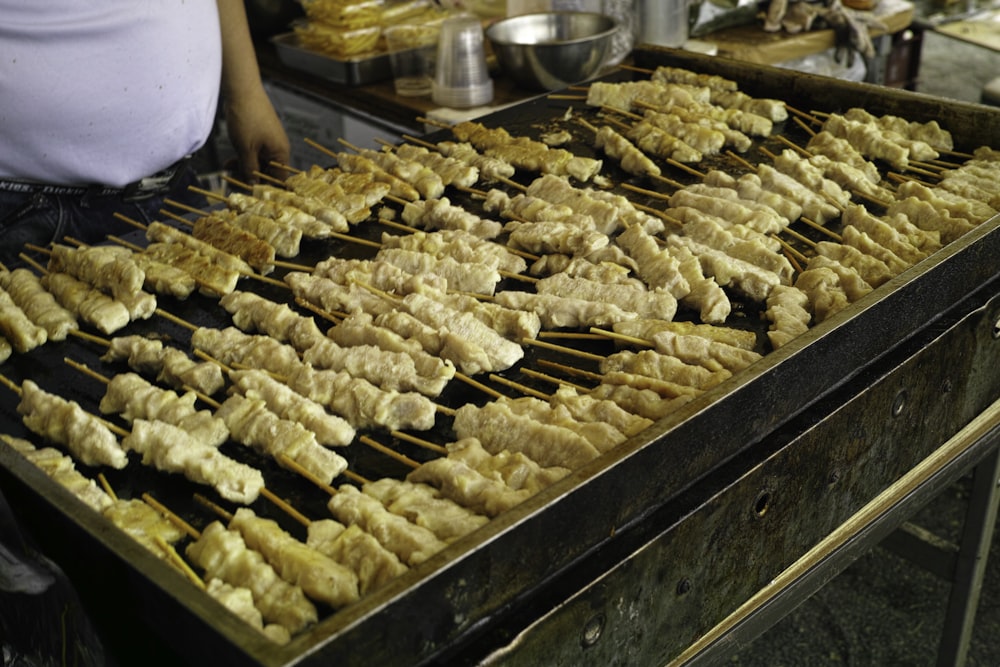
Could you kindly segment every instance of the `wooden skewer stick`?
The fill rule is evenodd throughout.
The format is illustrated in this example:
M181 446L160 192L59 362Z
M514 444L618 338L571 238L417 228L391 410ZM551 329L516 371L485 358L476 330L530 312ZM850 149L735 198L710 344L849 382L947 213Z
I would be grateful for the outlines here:
M408 442L437 453L443 454L447 454L448 452L447 448L437 444L400 431L391 431L390 434L394 438Z
M670 199L671 195L666 193L647 189L627 183L620 184L623 189L624 189L665 201Z
M488 379L516 390L526 395L543 400L548 401L551 397L544 393L522 384L508 379L496 374L490 374Z
M509 178L501 176L497 176L497 180L513 188L523 191L527 191L528 187L517 182Z
M740 164L752 171L757 172L757 166L751 163L744 158L738 154L731 150L727 150L724 155L726 155Z
M406 141L413 144L427 148L430 150L438 150L438 146L432 143L416 137L406 134L401 134L402 138Z
M799 153L804 157L808 158L813 156L813 153L795 143L786 137L780 134L775 136L775 138L788 147Z
M200 328L178 316L172 314L158 307L154 312L158 315L174 323L182 326L192 331L196 331Z
M632 65L624 64L619 64L618 68L623 70L636 72L651 75L656 71L651 69L645 68L640 68Z
M420 463L374 440L368 436L364 435L359 437L359 441L376 450L414 469L419 468Z
M81 339L101 345L108 348L111 344L109 340L80 330L72 330L68 333Z
M451 129L452 125L438 120L420 116L414 118L419 122L444 129Z
M118 212L112 214L115 218L127 223L139 229L145 231L148 226L136 220Z
M571 366L543 359L539 359L537 363L542 366L559 370L569 375L581 377L599 382L603 380L603 376L598 373L588 371Z
M269 166L284 170L289 172L295 174L303 173L303 170L296 168L286 164L275 161L270 161Z
M466 374L456 371L454 377L459 380L479 390L495 399L506 398L503 394L477 381Z
M832 239L838 242L842 242L843 240L842 236L818 223L806 217L800 217L800 221L810 227L822 233Z
M811 136L814 136L818 133L798 116L793 115L792 120ZM814 118L812 122L816 122Z
M292 459L286 453L279 453L278 458L281 465L306 479L311 482L319 488L325 491L331 496L337 493L336 489L324 481Z
M157 500L148 492L142 494L141 499L163 515L168 520L191 538L197 540L200 536L200 532Z
M335 159L338 157L338 153L329 148L328 148L313 140L306 137L304 140L306 144L315 149Z
M666 160L667 164L686 172L694 176L703 180L706 178L706 174L698 170L672 158L667 158Z
M581 393L586 393L590 391L588 388L570 382L564 379L555 377L530 368L522 368L522 373L530 377L531 377L558 385L565 385Z
M790 228L786 228L783 232L812 247L816 247L816 242Z
M808 258L803 254L783 239L776 235L772 235L772 238L776 239L781 246L783 251L793 265L793 268L800 273L802 272L802 267L799 262L803 264L808 263Z
M816 117L807 112L803 111L791 106L786 103L785 106L786 110L793 114L794 116L810 122L814 123L818 122Z
M155 543L164 553L168 561L180 570L194 585L203 590L207 588L204 582L190 566L177 552L172 545L167 542L161 535L154 535L153 539Z
M524 338L520 341L524 345L532 345L553 351L559 352L578 357L599 362L604 360L604 357L602 356L563 346L556 345L535 339L529 339Z
M194 500L201 505L214 513L220 518L227 523L233 519L233 514L218 504L199 493L195 493L193 496Z
M114 235L108 235L107 239L115 243L131 250L134 252L140 253L145 251L144 248L136 244L132 243Z
M658 217L663 220L679 227L683 227L683 222L678 219L673 217L662 211L645 205L633 203L633 206L637 209Z
M609 330L600 329L592 326L589 330L594 334L606 338L634 345L648 348L655 347L654 343L648 340L638 337L630 336Z
M585 95L575 95L569 94L551 93L546 96L546 99L552 100L573 101L585 101L588 97Z
M0 372L0 384L2 384L15 393L19 398L22 394L22 388L4 375Z
M342 474L347 478L361 485L368 484L372 481L348 469L345 469Z
M549 340L559 339L564 340L583 340L588 341L603 340L602 337L587 333L575 332L553 331L540 331L536 337Z
M105 384L109 384L111 381L108 377L92 369L85 364L78 362L67 357L64 357L64 363L84 374Z

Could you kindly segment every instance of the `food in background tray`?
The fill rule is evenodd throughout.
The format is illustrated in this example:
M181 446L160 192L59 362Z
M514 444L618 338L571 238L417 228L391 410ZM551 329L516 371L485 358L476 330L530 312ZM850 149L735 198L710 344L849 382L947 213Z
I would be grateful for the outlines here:
M344 30L327 26L319 23L309 22L304 25L296 26L294 30L302 46L329 56L341 59L361 55L375 51L381 32L381 27L377 25L353 30Z
M312 23L317 23L329 27L349 31L372 27L380 24L385 3L381 0L303 0L302 5L307 18Z

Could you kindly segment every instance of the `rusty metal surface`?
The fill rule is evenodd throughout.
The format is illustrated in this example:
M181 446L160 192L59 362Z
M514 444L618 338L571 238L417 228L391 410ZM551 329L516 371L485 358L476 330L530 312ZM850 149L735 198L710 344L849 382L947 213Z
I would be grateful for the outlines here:
M51 548L80 553L100 585L129 581L112 602L140 616L166 644L174 644L192 664L202 662L211 648L213 664L308 665L406 665L466 659L485 647L506 645L513 612L545 619L550 600L567 600L588 576L595 583L552 621L587 645L594 637L597 616L619 623L656 618L677 612L678 635L652 641L649 656L667 655L715 620L728 603L749 592L833 520L813 521L810 534L783 535L780 528L802 519L784 499L791 492L815 495L841 512L857 506L875 486L906 469L907 460L889 462L877 456L869 435L887 425L884 409L865 413L845 445L828 453L827 466L817 466L810 450L813 429L839 414L840 405L871 406L891 399L875 374L880 362L939 326L945 313L994 278L1000 249L999 218L995 218L791 343L565 479L498 518L360 602L327 617L284 648L268 644L222 614L216 602L178 582L177 573L77 506L74 498L1 446L0 467L4 481L46 525L60 526L49 538ZM914 94L664 50L638 51L637 65L672 64L736 78L749 94L786 98L793 106L830 111L861 105L874 113L899 113L917 121L947 115L959 150L968 150L1000 134L1000 111L977 105L955 104ZM695 557L722 545L728 548L739 529L747 529L746 544L761 552L759 561L734 550L723 555L719 571L695 573L663 560L664 547ZM518 129L562 113L565 107L539 99L484 119L484 123ZM646 598L647 588L631 589L621 573L638 567L649 573L657 588L675 592L681 608ZM94 386L57 378L69 397L93 398ZM980 367L970 371L984 394L999 393ZM61 359L19 370L26 375L54 373ZM944 434L958 422L942 418L926 425ZM150 480L140 474L137 479L117 481L142 491ZM982 397L975 395L956 414L973 414ZM600 641L589 655L600 655L615 640ZM963 398L974 393L971 385L950 393ZM302 500L311 509L322 503L315 494ZM96 353L76 345L84 363ZM754 457L771 447L773 458L762 462ZM907 419L889 423L903 435ZM746 509L767 507L756 519ZM738 512L736 523L726 517L726 511ZM610 616L611 604L625 616ZM646 561L629 558L637 549ZM158 322L178 338L184 334Z

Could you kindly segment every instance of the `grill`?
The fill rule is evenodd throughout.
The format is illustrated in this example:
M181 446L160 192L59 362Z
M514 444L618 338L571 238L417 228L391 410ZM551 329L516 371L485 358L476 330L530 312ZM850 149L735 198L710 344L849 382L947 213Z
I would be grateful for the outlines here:
M993 339L1000 218L995 217L838 314L604 455L356 603L332 614L285 646L275 646L220 610L218 603L177 579L181 576L89 510L6 447L0 446L1 479L37 539L72 575L87 599L99 600L99 614L122 635L150 636L194 664L322 665L663 663L678 654L883 489L910 469L1000 396L1000 381L991 374L1000 351ZM674 65L735 79L752 96L782 98L797 109L836 112L854 106L920 121L942 119L963 152L1000 136L1000 113L996 109L653 47L635 52L636 66ZM30 377L47 389L95 410L102 387L61 363L66 356L100 369L97 347L73 340L12 359L1 370L14 381ZM149 492L197 526L215 518L191 501L191 485L134 465L108 479L121 497ZM539 99L485 117L482 123L534 136L566 112L566 104ZM266 471L268 486L312 518L326 517L325 495L302 479L246 454ZM405 466L355 443L345 454L353 469L370 478L405 475ZM201 326L229 326L225 312L206 299L194 298L162 307ZM186 329L156 317L129 330L187 340ZM335 242L304 251L303 263L329 253L352 256L363 252L354 244ZM454 382L440 402L457 404L485 398L469 387ZM8 433L24 433L11 400L4 400L0 424ZM747 304L737 315L738 326L761 327L754 308ZM542 358L567 361L551 352L529 349L525 367ZM285 298L280 288L261 284L253 288L271 299ZM402 442L392 445L418 460L429 455ZM261 500L259 512L295 525ZM784 133L801 145L804 138L789 124ZM447 440L446 424L430 437ZM530 385L516 370L505 375ZM574 144L573 151L592 155L591 149Z

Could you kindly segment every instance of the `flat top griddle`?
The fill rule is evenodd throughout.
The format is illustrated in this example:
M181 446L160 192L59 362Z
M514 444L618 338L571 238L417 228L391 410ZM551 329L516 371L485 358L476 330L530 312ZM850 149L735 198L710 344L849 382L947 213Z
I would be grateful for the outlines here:
M0 471L34 514L63 523L73 541L54 539L52 549L89 551L127 571L127 593L111 598L124 607L137 604L159 634L169 638L189 637L180 650L194 662L216 650L222 663L293 664L415 664L431 661L463 637L524 600L544 582L641 523L646 515L663 507L903 341L995 274L993 259L1000 247L995 218L776 352L768 349L759 304L736 298L729 325L757 331L762 360L551 487L524 502L354 605L339 611L323 610L320 623L282 648L271 644L222 612L218 604L179 579L179 574L114 529L8 448L0 445ZM876 114L892 113L914 120L940 119L956 138L956 150L969 151L1000 134L1000 113L990 108L663 49L637 50L636 66L674 65L738 80L742 91L758 97L777 97L800 109L833 112L859 105ZM101 346L72 339L11 358L0 370L16 383L29 377L48 390L95 410L104 387L62 363L65 356L110 375L127 369L100 363ZM573 120L578 115L594 120L597 113L578 102L540 98L480 119L486 125L533 137L555 128L571 129L575 139L568 147L579 155L596 156L587 130ZM113 489L124 498L148 492L197 527L216 518L192 499L192 491L204 491L177 477L156 473L133 462L125 471L104 471ZM227 443L225 453L264 469L267 485L310 518L326 518L326 493L247 449ZM229 327L231 318L211 299L196 295L185 301L160 298L160 307L198 326ZM405 476L408 466L356 442L343 451L351 469L369 479ZM503 376L548 393L552 388L519 371L544 359L586 368L580 358L527 345L525 360ZM308 242L296 262L309 266L326 256L365 257L373 250L345 241ZM191 331L162 317L130 325L126 332L159 337L186 350ZM438 401L447 406L487 401L487 394L454 381ZM434 456L427 450L383 433L369 435L418 462ZM28 437L10 399L0 402L0 431ZM253 507L301 537L303 527L263 499ZM288 299L284 288L244 279L239 286L277 301ZM695 166L702 172L716 167L737 174L744 168L726 156L714 156ZM759 140L744 157L755 163L765 159L760 147L779 153L785 146L776 139ZM606 355L617 348L611 340L564 343L591 352ZM449 418L442 416L426 438L442 443L452 440ZM776 129L802 146L809 134L793 122ZM370 220L358 227L358 234L377 239L387 229ZM651 185L609 166L606 171L613 182ZM449 192L449 197L478 212L480 203L466 194ZM635 203L663 207L657 199L623 191ZM691 183L695 177L682 171L669 171L670 178ZM501 288L531 289L521 282L507 279ZM610 79L642 78L642 74L622 71ZM430 141L452 138L444 129L425 138ZM817 231L803 228L801 232L820 241ZM494 384L495 389L514 397L516 392ZM532 175L517 175L526 184Z

